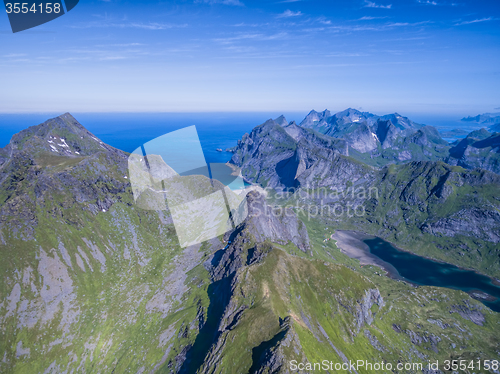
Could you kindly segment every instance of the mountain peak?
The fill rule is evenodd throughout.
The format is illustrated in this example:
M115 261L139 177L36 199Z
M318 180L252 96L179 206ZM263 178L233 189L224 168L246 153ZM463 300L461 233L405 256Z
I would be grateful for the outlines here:
M79 157L84 156L88 156L100 151L108 151L114 149L105 144L99 139L91 133L83 126L69 113L64 114L48 120L38 125L30 127L14 135L11 140L8 146L13 152L22 151L35 155L42 153L58 156Z
M302 127L310 128L315 126L319 123L326 122L326 121L331 115L330 111L326 109L322 112L318 112L312 109L300 124L301 128Z
M282 115L280 116L274 120L277 124L283 127L287 126L288 124L288 122L284 116L285 115Z

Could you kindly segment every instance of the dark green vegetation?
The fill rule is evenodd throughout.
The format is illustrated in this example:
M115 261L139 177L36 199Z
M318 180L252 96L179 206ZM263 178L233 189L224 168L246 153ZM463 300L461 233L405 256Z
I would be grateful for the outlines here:
M484 171L471 172L441 163L425 162L375 169L349 157L345 141L298 127L267 124L256 129L261 136L246 136L236 152L246 177L272 187L292 185L312 193L325 186L343 191L346 187L379 186L382 193L372 203L369 217L345 220L307 219L308 209L296 209L302 221L290 210L277 210L256 193L249 193L249 218L234 231L222 237L184 249L179 247L168 211L141 210L134 202L127 172L127 154L101 143L68 114L17 134L0 153L0 372L5 373L147 373L287 373L290 359L309 363L326 359L336 362L358 359L396 363L455 358L472 359L493 359L498 357L500 316L462 292L431 287L415 287L378 275L381 269L364 266L342 254L332 242L323 241L334 227L363 227L400 241L428 243L421 251L437 251L433 241L450 249L441 253L457 254L453 243L467 243L473 256L478 244L488 246L497 229L494 212L498 213L497 175ZM466 208L464 223L477 211L493 217L492 229L485 226L491 218L479 222L477 235L469 236L470 227L455 227L447 221ZM311 207L317 204L318 196L301 199ZM240 150L251 142L255 148L252 153ZM419 232L415 221L427 226ZM494 271L483 260L485 271ZM445 198L450 204L435 204ZM344 199L356 202L357 196Z

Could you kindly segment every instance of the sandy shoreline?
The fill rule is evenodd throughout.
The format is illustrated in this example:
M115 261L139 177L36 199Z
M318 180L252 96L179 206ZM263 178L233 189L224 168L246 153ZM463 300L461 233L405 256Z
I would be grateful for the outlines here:
M333 235L332 233L331 238L336 241L337 246L340 250L351 258L358 259L361 265L373 265L382 268L391 278L402 279L394 266L382 260L371 253L367 244L362 240L373 239L376 237L366 234L354 231L338 230Z

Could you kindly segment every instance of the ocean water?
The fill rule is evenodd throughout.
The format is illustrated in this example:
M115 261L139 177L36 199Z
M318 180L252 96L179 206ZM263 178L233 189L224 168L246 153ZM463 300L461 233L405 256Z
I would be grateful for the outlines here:
M194 125L196 126L207 163L225 163L231 158L231 154L226 152L217 152L216 148L225 149L235 146L237 142L243 135L270 118L276 118L283 113L288 121L294 120L300 123L308 112L253 112L249 113L241 112L227 112L225 113L72 113L77 120L90 131L106 143L124 151L131 152L141 145L164 134L183 128ZM40 113L36 114L0 114L0 147L6 146L14 134L30 126L37 125L62 113ZM436 127L441 132L457 129L462 129L468 132L482 128L477 123L460 121L464 114L450 115L429 115L418 113L401 113L419 123ZM452 137L445 140L453 141L460 137Z
M127 152L131 152L145 143L167 133L187 127L195 125L207 163L224 163L230 160L232 153L224 152L217 152L217 148L224 150L234 146L243 135L270 118L276 118L284 113L259 112L245 113L236 113L97 113L72 113L75 118L92 133L109 145ZM42 114L0 114L0 147L4 147L14 134L30 126L37 125L60 114L60 113ZM307 113L290 112L284 114L288 120L302 120Z
M466 135L455 136L447 136L442 134L453 130L458 129L463 130L469 133L475 130L478 130L486 126L473 122L461 121L461 118L467 117L468 114L459 113L455 115L442 115L436 114L432 115L419 113L413 114L401 114L418 123L431 126L436 127L443 137L443 139L449 142L453 142L459 139L465 138Z

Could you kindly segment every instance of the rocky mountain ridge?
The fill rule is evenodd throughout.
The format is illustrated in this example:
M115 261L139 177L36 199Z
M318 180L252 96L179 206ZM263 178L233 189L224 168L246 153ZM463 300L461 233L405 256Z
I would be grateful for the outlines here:
M419 124L397 113L380 116L367 112L361 112L355 109L350 108L332 115L330 111L317 112L313 110L298 125L293 121L289 123L283 115L274 120L270 119L268 122L276 124L284 128L292 137L301 132L298 128L307 129L343 141L337 143L339 153L348 155L370 166L381 167L391 164L400 164L410 161L443 161L453 165L459 165L467 169L482 168L498 173L498 151L493 132L489 135L493 138L483 143L471 144L464 154L460 154L460 150L467 147L462 143L450 144L442 138L438 130L434 127ZM474 131L465 138L471 139L478 134ZM227 150L233 153L238 147L234 147Z
M481 124L481 125L494 127L495 125L500 124L500 113L483 113L485 114L480 114L476 116L470 116L462 118L461 121L466 122L476 122L477 124Z
M480 168L491 171L500 175L500 133L491 133L484 129L471 132L467 137L460 141L457 141L450 150L450 156L445 161L452 165L458 165L468 169Z

